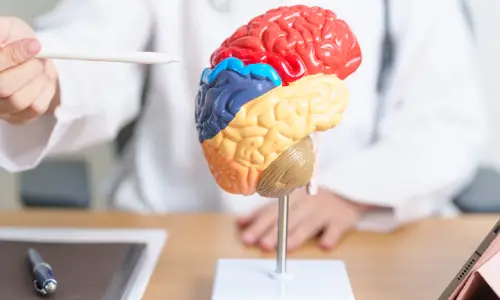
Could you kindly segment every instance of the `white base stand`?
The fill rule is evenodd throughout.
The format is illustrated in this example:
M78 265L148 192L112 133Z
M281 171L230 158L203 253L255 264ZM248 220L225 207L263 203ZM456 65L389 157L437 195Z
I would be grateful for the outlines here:
M345 266L342 261L328 260L287 260L287 274L280 276L276 273L276 260L270 259L220 259L217 265L214 287L211 300L314 300L355 300Z

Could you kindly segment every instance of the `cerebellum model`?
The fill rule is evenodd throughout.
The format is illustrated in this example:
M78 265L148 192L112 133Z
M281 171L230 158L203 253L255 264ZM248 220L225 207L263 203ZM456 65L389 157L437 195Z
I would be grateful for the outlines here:
M307 185L313 173L315 158L311 133L332 129L340 122L349 99L349 94L344 80L358 68L362 60L361 50L356 38L347 24L331 11L316 7L297 5L270 10L237 29L211 56L211 67L204 70L196 100L195 118L200 142L210 170L219 186L228 193L246 195L257 193L263 197L276 198L287 195L297 188Z

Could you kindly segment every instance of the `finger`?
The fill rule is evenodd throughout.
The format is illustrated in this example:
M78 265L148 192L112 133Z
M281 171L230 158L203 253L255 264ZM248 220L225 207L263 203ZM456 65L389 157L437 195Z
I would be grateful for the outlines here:
M4 99L0 99L0 111L4 114L10 114L22 111L29 107L34 103L38 96L43 90L50 82L50 80L45 74L41 74L28 84L8 98Z
M34 38L36 37L35 33L32 29L26 22L19 18L15 17L6 17L4 16L0 18L0 45L5 45L10 42L16 41L25 38Z
M265 211L271 206L276 204L273 202L256 209L249 214L237 217L237 224L241 227L245 227L251 223L251 222Z
M340 226L334 222L330 222L325 229L319 240L319 246L324 249L328 250L332 249L335 245L337 245L345 231L347 229L341 226Z
M278 242L278 224L276 224L262 237L259 244L262 250L269 251L276 249ZM306 221L306 218L311 214L307 213L304 213L304 211L309 211L306 209L300 210L292 211L289 217L288 226L288 236L289 236L298 229L299 225L303 225L302 221ZM287 244L289 248L290 242L290 237Z
M243 232L243 242L249 245L255 244L266 232L276 225L277 221L278 206L276 202L266 206L266 209L263 210Z
M263 236L260 241L259 244L262 250L266 251L270 251L274 250L277 246L278 240L277 242L278 234L278 225L274 224Z
M247 226L250 222L253 216L254 215L245 215L241 216L237 216L236 221L237 225L239 228L243 228Z
M41 46L40 42L35 39L30 38L28 39L24 39L8 44L4 46L0 49L0 73L6 70L22 64L26 62L35 56L41 50Z
M312 203L303 202L298 201L295 205L293 205L289 213L288 224L288 228L289 232L295 231L300 224L310 215L312 214L315 205L309 205ZM274 226L260 241L260 245L262 249L267 251L274 250L277 246L278 226ZM302 203L302 205L298 204Z
M298 201L291 206L288 227L290 232L292 232L297 229L297 228L302 221L311 215L317 209L314 200L306 199L301 200L303 201Z
M46 74L51 80L55 81L58 79L57 72L57 71L54 64L52 60L48 59L38 59L43 62L44 70Z
M56 79L57 80L52 80L54 91L53 95L52 95L50 104L48 108L47 113L52 114L54 114L56 109L60 106L60 88L58 80Z
M253 211L249 214L240 216L238 216L236 220L239 227L245 227L248 225L258 216L265 210L263 209L267 209L267 205Z
M37 97L35 101L27 108L22 111L15 114L10 115L6 120L13 124L25 124L32 121L38 117L46 113L50 106L54 96L56 87L55 83L49 82Z
M289 234L287 246L288 250L294 250L296 249L309 239L318 234L326 225L326 221L321 217L314 214L310 214L300 222L293 231L290 231Z
M258 215L262 213L263 209L264 208L259 208L246 215L238 216L236 220L237 223L240 228L243 228L249 225Z
M9 113L20 110L19 105L23 106L23 102L21 98L12 99L12 96L21 89L29 85L38 77L43 74L44 67L43 63L37 60L32 60L14 69L8 70L0 74L0 112L5 113ZM10 98L6 101L3 101L7 98ZM39 90L35 91L39 93Z
M288 220L288 229L292 230L312 211L313 205L309 202L305 202L304 199L297 197L291 197L289 204L290 208ZM259 245L263 250L268 251L274 250L277 246L278 227L276 223L261 239Z

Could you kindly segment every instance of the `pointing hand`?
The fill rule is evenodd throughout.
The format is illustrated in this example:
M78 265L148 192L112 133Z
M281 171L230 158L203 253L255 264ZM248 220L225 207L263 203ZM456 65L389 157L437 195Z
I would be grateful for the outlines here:
M57 95L58 85L57 73L52 61L35 58L41 48L41 44L36 38L34 31L24 21L10 17L0 17L0 118L12 124L23 124L29 122L46 113L54 110L58 103Z

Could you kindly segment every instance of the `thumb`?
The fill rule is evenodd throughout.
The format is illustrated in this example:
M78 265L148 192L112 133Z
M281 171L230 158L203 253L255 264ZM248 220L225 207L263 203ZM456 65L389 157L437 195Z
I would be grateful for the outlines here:
M39 41L32 38L28 38L11 43L1 47L0 50L0 73L6 70L22 64L34 57L41 49L41 45Z

